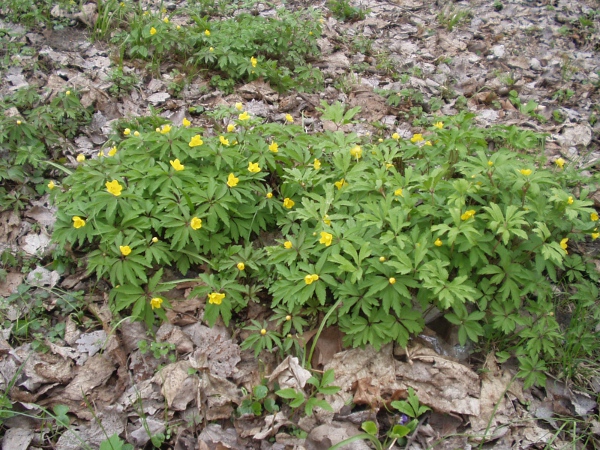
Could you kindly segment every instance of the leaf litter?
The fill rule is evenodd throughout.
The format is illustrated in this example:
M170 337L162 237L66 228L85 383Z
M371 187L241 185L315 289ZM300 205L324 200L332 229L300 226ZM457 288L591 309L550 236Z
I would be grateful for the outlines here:
M80 448L82 441L97 446L109 435L118 434L137 447L145 446L153 433L163 433L171 423L185 423L177 445L185 441L198 448L325 448L357 433L364 420L378 420L391 401L406 398L409 386L432 411L409 448L446 448L467 447L467 437L450 436L464 431L471 440L502 448L535 448L549 444L558 448L565 444L554 437L560 414L590 420L594 434L600 435L600 424L590 418L598 408L597 400L558 381L551 381L536 396L529 390L524 391L511 366L498 364L491 353L482 365L458 361L435 346L415 343L405 350L387 346L376 352L372 348L341 350L339 335L324 333L317 343L315 366L335 370L335 383L342 391L327 398L334 412L319 411L314 419L305 422L308 438L298 438L280 431L293 421L282 411L249 422L230 420L242 399L241 385L250 389L267 376L270 384L304 390L310 374L291 356L265 374L249 352L241 352L236 338L224 327L207 328L200 321L202 300L190 298L175 302L166 322L157 332L158 341L174 345L177 361L171 363L140 353L139 342L148 339L142 325L125 321L111 332L108 318L101 319L103 330L89 330L66 318L65 342L49 342L46 354L34 351L31 344L9 345L11 329L4 330L0 350L0 382L25 412L66 404L72 417L72 428L58 439L56 449ZM554 110L566 116L565 122L528 125L551 135L546 151L549 158L563 157L584 167L593 167L600 159L598 136L600 121L590 126L587 121L599 93L581 84L588 78L597 82L600 65L597 36L586 42L570 41L558 32L561 24L591 9L585 2L564 1L567 18L535 4L505 3L502 11L493 11L485 1L471 1L466 4L473 14L469 23L450 30L437 26L440 6L412 0L401 2L362 2L371 11L365 20L347 24L328 17L319 45L324 55L316 64L331 81L321 97L362 107L360 118L395 125L397 113L408 106L390 107L374 89L397 90L402 87L374 64L373 58L340 47L343 35L371 37L374 52L387 52L400 71L412 72L406 83L429 100L449 87L468 98L467 105L481 124L528 124L528 119L507 100L499 100L499 110L490 105L512 88L523 98L538 103L536 112L550 120ZM70 157L80 152L92 156L108 138L112 119L148 115L150 106L172 102L164 116L174 118L193 103L208 107L235 99L248 100L248 111L260 117L279 120L284 112L312 117L319 96L280 97L269 85L258 81L241 87L228 100L218 92L203 94L201 79L192 82L183 98L172 98L165 90L165 81L152 78L143 88L115 101L108 93L111 61L102 46L89 43L85 34L70 29L43 34L33 31L26 38L38 48L49 69L44 81L51 97L68 86L83 91L82 104L96 106L95 124L88 137L69 143L64 152ZM18 249L41 258L47 250L55 211L41 203L30 205L22 217L9 211L0 212L0 250ZM15 417L6 420L2 448L23 448L36 444L40 420L23 421ZM28 73L7 71L0 90L4 94L38 83ZM27 283L52 289L62 278L59 274L40 267L28 275ZM56 6L52 14L91 24L96 18L96 5L90 3L72 17ZM24 277L11 271L0 283L0 295L5 298L14 293ZM61 280L66 290L87 285L84 271ZM27 309L16 310L2 302L2 309L13 322L27 314ZM571 89L575 96L562 105L552 98L553 92ZM334 77L348 76L348 91L330 86ZM370 64L368 76L356 76L352 64ZM454 99L440 107L443 114L458 113ZM413 133L409 124L400 123L395 131L406 137ZM570 78L564 76L566 53L574 70ZM348 126L348 131L371 132L361 124ZM513 85L507 87L498 74L510 74ZM525 46L517 36L526 32L533 36ZM366 411L348 411L348 404L358 405ZM422 33L427 27L436 30L430 37ZM319 123L318 117L313 126L337 126ZM591 194L600 206L600 194ZM91 315L102 317L99 307ZM32 232L33 225L42 227L39 232ZM353 448L368 448L360 442ZM6 115L21 116L18 110ZM275 444L264 441L274 436Z

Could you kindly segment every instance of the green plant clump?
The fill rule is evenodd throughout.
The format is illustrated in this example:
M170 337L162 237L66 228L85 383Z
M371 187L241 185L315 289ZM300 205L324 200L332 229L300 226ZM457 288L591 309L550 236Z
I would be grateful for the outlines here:
M554 314L553 283L559 283L574 242L597 237L598 217L584 188L578 195L567 190L578 174L561 159L547 169L542 151L543 137L514 127L475 128L472 114L463 113L428 126L425 132L403 141L398 135L374 141L338 131L309 135L292 122L266 124L242 111L216 111L214 115L229 120L229 126L212 137L200 129L178 124L120 130L102 156L83 163L52 192L59 212L53 237L57 243L87 255L87 269L111 284L110 303L115 314L131 308L133 315L151 324L169 303L160 295L174 284L162 282L159 268L171 266L184 274L197 272L200 283L191 294L207 298L204 319L212 326L220 316L226 325L252 301L270 301L281 322L304 324L292 320L299 315L313 324L325 310L329 323L339 325L346 345L379 347L392 341L406 347L410 336L423 330L425 313L435 307L457 326L460 344L485 338L493 347L520 355L523 378L543 383L544 358L557 356L562 336ZM270 336L260 323L255 323L255 332ZM272 341L255 340L262 346Z
M280 91L286 91L293 88L299 91L311 91L322 86L322 74L307 61L319 53L316 41L322 31L316 10L290 12L283 9L277 11L277 16L269 18L244 13L222 20L215 20L195 14L193 10L189 11L194 22L190 25L176 25L173 17L148 13L148 11L122 9L116 2L112 8L105 7L104 20L97 30L98 35L105 36L105 29L111 26L120 28L110 40L119 46L124 56L148 60L157 68L165 54L171 59L212 72L211 84L227 92L231 92L236 82L255 80L261 78L270 82L272 86Z
M79 128L90 122L91 112L82 106L76 93L68 91L59 94L46 104L39 104L39 96L33 89L21 89L0 103L3 111L0 116L0 209L12 209L16 211L23 209L30 200L48 191L44 181L48 171L46 162L63 143L65 138L72 138L76 136ZM11 116L7 115L8 110L16 108L22 111L21 115Z

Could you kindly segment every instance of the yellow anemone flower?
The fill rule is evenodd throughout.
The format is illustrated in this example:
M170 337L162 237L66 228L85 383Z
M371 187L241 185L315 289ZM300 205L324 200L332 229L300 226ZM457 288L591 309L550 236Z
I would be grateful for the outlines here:
M123 256L128 256L131 252L132 251L130 247L131 246L125 245L127 246L119 246L120 251Z
M175 169L173 170L180 171L184 170L185 166L180 163L179 159L174 159L176 160L170 160L170 165Z
M157 297L151 299L150 304L152 309L160 309L164 299Z
M295 204L295 202L291 199L286 197L283 202L283 206L288 209L292 209Z
M221 293L214 292L210 294L208 294L209 303L211 304L220 305L225 297L225 294Z
M271 152L276 153L278 152L278 144L276 142L272 142L268 147L268 148Z
M86 221L78 216L74 216L72 219L74 228L78 229L79 228L84 227L86 223Z
M121 195L122 187L117 180L114 180L110 182L106 182L105 184L107 191L115 196L119 196Z
M197 230L201 228L202 226L202 220L196 217L193 217L190 222L190 226L193 230Z
M333 235L329 233L325 232L322 232L320 233L321 237L319 243L329 246L333 243L332 242Z
M248 171L252 173L257 173L261 171L261 168L260 168L258 163L255 163L249 162Z
M194 147L198 146L203 145L203 142L200 135L196 135L192 137L188 145L190 146L188 147Z
M237 186L238 182L239 182L239 178L235 177L236 176L232 173L230 173L227 180L227 184L229 187L233 187Z

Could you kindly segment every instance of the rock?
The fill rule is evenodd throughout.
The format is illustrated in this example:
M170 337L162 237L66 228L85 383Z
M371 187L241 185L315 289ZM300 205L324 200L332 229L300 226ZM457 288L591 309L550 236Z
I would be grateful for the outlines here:
M505 54L505 46L503 45L497 45L492 48L492 53L495 58L503 58Z
M151 104L157 105L161 103L163 103L168 99L170 98L170 94L166 92L159 92L151 95L147 98L148 102L153 103Z
M529 66L532 70L537 71L543 70L541 64L539 60L535 58L532 58L530 61Z

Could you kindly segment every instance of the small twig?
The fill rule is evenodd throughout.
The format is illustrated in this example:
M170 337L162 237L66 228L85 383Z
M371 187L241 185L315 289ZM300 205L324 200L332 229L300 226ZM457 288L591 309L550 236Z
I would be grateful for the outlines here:
M407 444L406 442L405 448L408 449L410 445L415 440L419 430L424 421L428 418L429 414L425 414L420 420L411 436L407 439Z

